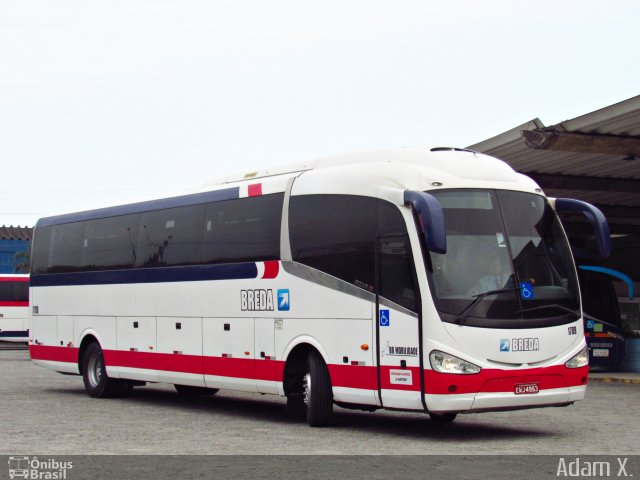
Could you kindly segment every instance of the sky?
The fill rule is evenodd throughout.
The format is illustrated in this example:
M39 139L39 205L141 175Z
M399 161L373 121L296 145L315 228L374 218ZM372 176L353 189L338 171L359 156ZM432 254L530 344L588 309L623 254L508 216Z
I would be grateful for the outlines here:
M174 195L218 177L360 150L428 146L469 146L538 117L549 126L640 94L640 50L637 32L640 4L637 0L539 0L532 2L509 0L361 0L255 0L0 1L0 163L3 182L0 191L0 225L33 226L41 216L102 206L147 197Z

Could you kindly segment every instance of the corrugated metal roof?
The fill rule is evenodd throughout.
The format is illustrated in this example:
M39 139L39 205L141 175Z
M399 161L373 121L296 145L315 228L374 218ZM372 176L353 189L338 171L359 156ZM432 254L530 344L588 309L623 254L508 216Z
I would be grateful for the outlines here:
M33 229L26 227L21 227L5 226L3 225L0 229L0 240L23 240L30 241L32 237Z
M516 170L529 175L541 174L554 175L554 187L551 192L544 184L544 180L538 180L542 187L548 195L571 196L600 205L640 207L640 157L633 160L625 159L625 155L600 153L587 153L533 149L527 146L522 135L522 131L555 131L563 133L591 134L632 137L640 141L640 95L627 100L546 128L540 119L536 118L501 134L473 145L467 148L495 156L507 162ZM576 179L588 180L592 188L571 189ZM628 179L624 187L614 184L607 186L607 179ZM564 180L568 183L566 190L556 188ZM616 187L620 191L611 191ZM637 185L632 180L638 180Z
M505 160L515 169L523 173L534 172L567 175L589 176L604 178L625 178L640 179L640 157L636 160L624 160L622 155L595 154L546 150L535 150L528 147L522 137L522 131L545 128L543 123L537 118L496 136L468 147L470 149L489 154ZM550 127L567 132L608 135L624 135L640 138L640 95L630 99ZM637 198L633 204L640 205Z
M640 136L640 95L624 101L576 118L562 122L558 124L568 131L578 132L635 136Z

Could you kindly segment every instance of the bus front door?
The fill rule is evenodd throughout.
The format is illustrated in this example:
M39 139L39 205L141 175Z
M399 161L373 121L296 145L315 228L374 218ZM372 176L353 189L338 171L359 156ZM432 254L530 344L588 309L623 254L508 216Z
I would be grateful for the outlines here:
M420 317L418 313L419 296L415 287L416 283L409 241L406 236L380 237L377 242L376 265L376 321L378 399L381 405L388 408L423 409L421 354L420 341Z

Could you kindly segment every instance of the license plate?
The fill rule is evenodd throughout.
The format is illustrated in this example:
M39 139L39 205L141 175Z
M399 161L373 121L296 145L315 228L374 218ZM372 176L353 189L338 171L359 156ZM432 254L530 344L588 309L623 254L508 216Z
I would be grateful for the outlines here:
M539 392L539 387L537 383L530 383L526 384L519 384L515 385L515 394L517 395L528 394L535 394Z
M608 357L609 355L609 350L607 349L593 349L592 352L593 356L596 357Z

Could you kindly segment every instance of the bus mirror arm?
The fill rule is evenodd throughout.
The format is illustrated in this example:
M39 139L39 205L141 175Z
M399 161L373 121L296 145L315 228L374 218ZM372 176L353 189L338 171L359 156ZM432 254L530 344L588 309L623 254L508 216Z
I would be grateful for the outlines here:
M406 190L404 193L404 204L412 206L420 221L423 236L428 249L433 252L442 254L446 254L446 231L443 210L438 200L433 196L425 192Z
M603 213L596 207L586 202L574 199L560 198L554 200L557 213L582 212L593 226L595 233L596 241L601 258L607 258L611 252L611 241L609 225Z

